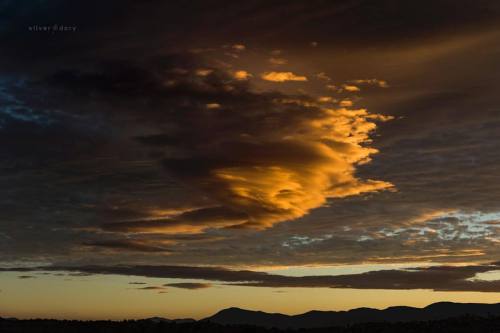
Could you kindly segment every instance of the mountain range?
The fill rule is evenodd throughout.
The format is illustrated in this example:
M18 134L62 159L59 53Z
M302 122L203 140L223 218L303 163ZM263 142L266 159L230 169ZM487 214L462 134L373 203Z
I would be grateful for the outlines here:
M342 331L343 326L348 332L350 327L355 330L356 325L389 325L387 329L394 329L391 325L401 325L419 322L423 324L435 323L436 328L440 325L454 325L460 328L464 332L473 332L469 329L465 329L467 325L486 327L482 332L500 332L500 303L492 304L439 302L420 308L401 306L394 306L382 310L370 308L359 308L346 311L311 311L296 315L289 315L247 310L234 307L222 310L212 316L197 321L189 318L177 319L168 319L160 317L154 317L136 321L68 321L35 319L31 320L18 320L14 318L0 318L0 332L46 332L49 326L54 332L67 331L67 325L95 331L96 327L100 325L104 327L122 332L132 332L136 328L144 331L141 322L152 326L148 328L156 332L154 325L165 325L180 332L189 331L211 332L225 328L231 329L235 332L241 332L248 325L261 327L263 333L267 329L275 328L284 330L289 329L315 329L337 327L338 332Z
M260 311L254 311L237 308L234 307L222 310L210 317L202 320L225 325L255 325L269 328L274 327L283 329L290 328L294 329L303 328L313 328L339 326L371 322L399 322L422 321L437 320L468 315L484 317L495 316L500 316L500 303L494 304L464 303L440 302L420 308L401 306L390 307L382 310L370 308L359 308L346 311L312 311L297 315L288 315L277 313L268 313Z

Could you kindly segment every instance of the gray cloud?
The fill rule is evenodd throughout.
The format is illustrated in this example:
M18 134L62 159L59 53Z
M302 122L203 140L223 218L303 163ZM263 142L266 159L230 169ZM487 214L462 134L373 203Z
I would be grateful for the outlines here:
M213 3L209 10L201 1L188 5L107 1L89 23L91 4L18 4L14 1L2 1L0 39L5 50L0 56L3 77L0 83L0 141L10 143L0 148L1 188L0 261L36 260L94 262L136 262L205 265L282 265L423 261L472 263L498 259L500 233L498 226L499 164L498 59L498 5L491 1L464 1L459 8L448 0L409 4L386 0L374 7L364 1L314 1L308 4L252 3L245 7L245 17L239 16L242 6ZM244 207L227 195L239 182L213 182L213 171L224 168L264 167L277 164L307 175L324 162L324 154L308 145L269 140L272 132L284 137L302 134L296 127L304 122L318 120L317 96L334 94L314 77L321 70L338 86L357 79L388 80L387 90L364 84L358 96L352 96L355 106L366 106L371 113L393 115L395 120L378 123L369 146L379 149L371 163L356 167L354 177L362 181L374 179L394 184L398 191L329 199L318 209L279 209L260 197ZM281 92L252 91L253 80L234 80L233 71L240 68L255 74L276 70L261 64L267 64L271 50L280 48L288 63L278 69L308 76L307 94L285 86ZM32 34L25 29L40 19L78 25L77 34ZM229 61L220 45L247 44L246 50ZM277 28L275 22L286 5L289 20ZM264 169L272 185L280 183L277 174ZM210 68L208 76L196 76L198 68ZM169 22L159 33L157 21ZM219 109L206 109L211 102L221 105ZM126 36L147 36L147 41ZM296 103L276 104L291 98ZM331 97L342 99L347 95L340 93ZM315 48L309 47L311 40L318 41ZM264 224L248 220L273 221ZM317 192L307 188L308 196Z
M108 241L104 240L102 241L95 241L84 243L83 245L95 247L100 247L109 249L122 250L136 251L145 252L169 252L173 251L164 247L148 243L146 243L130 240L110 240Z
M179 288L183 289L194 290L210 288L212 285L208 283L201 283L185 282L181 282L179 283L172 283L166 284L163 286L170 287Z
M147 286L145 287L136 288L136 290L155 290L155 291L159 290L163 290L167 289L160 286Z
M160 278L198 279L230 283L230 285L279 288L283 287L322 288L384 289L429 289L437 291L465 291L488 292L500 292L500 280L487 281L475 278L478 273L482 273L499 270L500 262L488 264L463 266L437 266L401 269L402 270L382 270L356 274L312 276L286 276L246 270L231 270L219 267L169 266L62 266L53 266L29 268L2 268L0 271L60 271L79 272L95 274L111 274ZM197 289L209 287L209 284L188 282L166 284L165 286L190 289ZM148 287L138 289L150 290L162 289L162 287Z

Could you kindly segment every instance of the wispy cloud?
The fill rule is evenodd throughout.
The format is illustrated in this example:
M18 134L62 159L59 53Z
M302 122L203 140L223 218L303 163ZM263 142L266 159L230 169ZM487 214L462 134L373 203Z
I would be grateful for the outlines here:
M181 283L172 283L166 284L163 286L170 287L179 288L183 289L194 290L210 288L212 285L208 283L203 283L183 282L185 283L179 282Z
M487 264L463 266L438 266L372 271L356 274L308 276L288 276L245 270L232 270L219 267L167 266L54 266L27 268L2 268L0 271L58 271L81 272L95 274L109 274L128 275L161 278L200 279L214 281L225 282L232 285L258 287L287 288L299 287L304 288L342 288L365 289L428 289L438 291L465 291L488 292L500 292L500 280L481 280L476 278L476 274L499 270L500 262ZM190 289L201 289L210 287L210 284L185 282L186 283L170 283L163 286ZM155 286L148 286L137 289L146 290L161 290L166 288Z

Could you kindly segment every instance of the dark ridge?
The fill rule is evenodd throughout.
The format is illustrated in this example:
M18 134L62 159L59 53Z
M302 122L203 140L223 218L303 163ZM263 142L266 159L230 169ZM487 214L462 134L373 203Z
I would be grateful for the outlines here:
M222 310L212 316L199 321L192 319L168 319L160 317L154 317L141 320L107 321L45 320L41 319L27 320L20 320L13 318L0 318L0 333L49 333L69 332L82 333L118 333L139 332L143 333L164 332L180 333L185 332L249 333L270 332L285 332L298 329L302 332L332 333L339 332L423 332L427 333L436 332L442 333L449 332L479 332L483 333L500 332L500 303L494 304L460 303L441 302L429 305L423 308L418 308L403 306L394 306L381 310L369 308L359 308L346 311L311 311L297 315L288 315L247 310L234 307Z
M432 333L500 333L500 316L493 317L463 316L439 320L426 321L398 322L361 323L343 326L316 328L306 328L298 330L263 327L252 325L223 325L208 321L197 321L181 323L167 320L163 321L156 321L147 319L143 320L108 321L44 320L40 319L24 320L0 319L0 333L133 333L268 333L291 333L295 332L304 333L397 333L415 333L419 332Z
M274 327L284 329L314 328L325 327L350 325L369 322L374 323L387 322L389 323L419 321L439 320L467 315L481 317L500 316L500 303L493 304L458 303L444 302L432 304L423 308L418 308L403 306L395 306L382 310L367 308L359 308L346 311L311 311L301 314L292 316L276 313L267 313L260 311L254 311L235 308L230 308L220 311L214 315L203 320L224 325L253 325L265 327Z

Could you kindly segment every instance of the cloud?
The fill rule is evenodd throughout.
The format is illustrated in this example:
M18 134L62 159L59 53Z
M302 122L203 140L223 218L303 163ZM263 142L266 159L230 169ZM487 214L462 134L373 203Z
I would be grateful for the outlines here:
M356 92L360 91L360 88L354 85L349 85L345 84L342 86L345 91L352 92Z
M260 75L263 80L275 82L297 81L307 81L307 77L305 76L297 75L291 72L277 72L271 71L273 72L266 72Z
M351 107L353 106L353 102L351 100L347 99L344 99L340 101L339 105L342 107Z
M83 245L88 246L108 249L122 251L128 251L151 252L159 252L168 253L172 251L172 249L169 249L159 244L154 244L151 242L129 240L123 239L125 240L107 240L91 241L83 243Z
M268 62L273 65L284 65L288 63L287 59L284 58L272 57L268 59Z
M368 138L368 134L375 128L374 118L364 110L350 111L327 109L312 109L311 118L301 119L301 115L294 121L290 112L286 114L289 123L280 130L270 133L262 132L244 137L229 138L230 133L226 133L225 142L209 152L221 151L223 155L209 154L182 161L171 159L164 161L165 166L193 184L203 184L202 188L227 206L246 215L246 226L269 226L275 223L303 216L310 210L323 205L328 197L341 197L390 188L390 183L374 181L361 182L352 175L354 165L369 161L369 156L377 151L359 145ZM226 218L227 223L242 224L241 220L233 222ZM276 120L286 115L277 113L274 116ZM189 164L191 169L185 169Z
M240 285L275 287L321 287L342 288L365 289L392 289L399 290L422 289L428 289L436 291L465 291L488 292L500 292L500 280L489 281L473 279L476 274L496 269L498 264L493 265L475 266L441 266L425 268L416 268L404 270L389 270L373 271L365 273L334 276L327 276L305 277L288 279L286 278L281 281L264 281L256 283L245 283Z
M318 98L318 102L323 103L331 103L336 101L335 99L330 96L322 96Z
M393 184L373 177L362 179L356 175L358 167L367 164L378 151L370 146L378 125L390 119L363 109L349 110L319 103L316 96L257 89L252 81L235 78L233 69L189 53L175 53L138 61L109 60L86 67L49 72L37 80L29 80L7 91L35 114L47 115L48 121L40 125L33 121L9 121L1 135L20 146L8 151L18 154L26 151L30 159L44 161L52 184L51 205L64 202L68 191L75 193L63 213L57 216L57 235L65 234L49 251L63 253L70 247L83 256L91 256L84 251L117 257L128 254L136 257L163 258L167 260L198 247L205 248L211 243L215 252L219 242L231 241L243 232L269 229L281 223L303 217L333 200L392 189ZM24 203L28 197L23 192L27 185L11 187L14 201ZM17 217L27 221L34 210L16 209ZM50 225L55 216L48 213L41 217ZM38 183L39 179L24 177L27 182ZM72 236L73 232L78 234L77 244ZM45 237L57 237L47 231ZM73 221L71 225L63 223L66 219ZM46 142L65 142L58 145Z
M67 274L67 276L80 277L86 277L91 276L94 274L83 272L79 272L77 273L71 273Z
M170 287L185 289L194 290L210 288L212 285L208 283L198 283L187 282L183 283L172 283L166 284L163 286Z
M383 88L388 88L389 86L387 82L388 81L376 79L358 79L356 80L351 80L350 82L358 84L374 85Z
M244 70L237 70L239 71L235 71L233 75L235 79L240 80L246 80L253 76L248 72Z
M389 182L358 179L355 175L356 166L367 163L377 151L369 147L370 135L376 128L376 123L391 119L362 110L329 109L313 104L310 96L290 96L296 105L281 102L291 98L282 93L253 91L247 82L233 81L230 90L226 82L231 74L217 69L208 76L189 77L185 74L165 70L165 66L179 67L167 57L161 63L162 70L119 64L89 73L58 73L50 78L50 82L55 86L83 96L93 93L102 104L101 114L119 115L107 103L127 103L127 115L119 113L121 117L142 115L141 126L151 133L136 136L137 142L146 150L163 157L159 160L169 175L181 182L210 195L213 207L198 209L167 218L152 216L121 222L103 222L102 227L106 231L185 233L197 233L212 228L268 228L277 223L304 216L311 210L323 206L329 198L339 198L392 188ZM144 97L157 105L144 112L142 105ZM163 107L185 108L184 112L162 113ZM221 105L230 112L206 112L205 108L216 109ZM128 122L128 131L136 131L138 123ZM172 79L179 83L173 86L162 84ZM171 77L163 77L157 73L170 73Z
M232 44L232 49L236 50L237 51L244 51L246 50L246 46L242 44L234 44L233 46Z
M137 290L155 290L153 291L161 290L165 290L166 288L159 286L145 286L147 287L134 288Z
M384 0L377 8L377 17L365 2L353 2L348 5L317 1L292 8L286 4L264 3L247 8L249 20L222 20L238 13L241 7L214 3L212 7L224 23L213 29L213 13L206 11L202 2L194 1L189 8L172 2L114 3L99 4L98 16L91 12L92 2L67 6L58 0L49 6L9 1L0 34L3 48L0 58L2 73L0 100L0 141L10 143L0 148L3 196L1 203L0 256L2 261L66 259L97 263L138 261L148 263L280 265L418 261L449 262L480 262L499 258L499 228L494 228L498 211L499 119L494 106L499 104L496 74L499 6L492 1L466 1L458 8L448 0L434 0L432 8L416 3L399 5ZM369 187L372 179L392 184L399 191L349 196L338 196L365 188L355 181L337 185L337 193L304 186L301 191L312 191L313 204L285 197L292 184L305 182L306 178L293 179L302 172L284 151L296 144L318 146L323 134L308 129L327 105L317 106L325 84L335 83L334 92L342 88L337 82L358 85L364 94L356 103L374 113L390 114L395 120L377 123L369 136L357 145L377 150L370 163L352 163L347 174ZM272 85L282 93L255 89L267 82L235 79L234 70L244 67L261 74L271 57L288 58L298 73L326 73L337 81L318 78L292 85ZM277 201L269 177L262 191L254 190L249 204L229 200L242 184L246 190L262 186L251 178L242 183L242 168L255 177L272 165L291 170L289 180L279 172ZM78 35L52 35L26 34L24 28L41 17L57 23L64 11L64 19L79 25ZM194 222L182 212L158 214L160 210L200 209L216 206L239 213L239 218L226 217L227 224L212 219ZM132 247L80 246L86 243L131 239L154 249L144 252ZM220 40L252 41L257 47L246 53L233 50L230 43L221 52ZM306 163L315 175L325 175L323 165L309 154ZM422 219L430 211L457 211L457 215ZM219 171L237 165L237 177L220 179ZM277 28L276 19L286 6L290 19ZM377 89L373 76L390 82L392 89ZM274 161L252 152L266 152L270 140ZM341 144L331 144L340 161L349 154L339 153ZM157 21L172 22L168 29L157 30ZM490 214L486 223L470 217L477 214ZM153 248L171 248L175 242L175 251L168 255ZM196 76L197 69L212 69L209 75ZM351 117L350 131L357 127L357 117ZM301 216L291 223L280 223L290 216ZM209 103L221 104L220 109L206 109ZM237 60L223 56L228 51L239 56ZM318 41L320 47L307 47L312 40ZM92 25L87 24L89 14L94 16ZM342 117L334 125L344 127ZM56 42L58 49L46 47ZM281 52L268 52L280 46ZM292 155L302 154L297 147ZM286 99L297 103L279 103ZM133 37L147 35L147 40Z
M316 74L316 78L317 78L324 81L328 82L332 80L331 79L327 74L323 72L320 72Z
M152 232L168 234L191 234L198 233L208 228L219 228L246 223L250 217L244 213L240 212L219 206L219 207L200 208L164 219L142 220L123 222L117 222L105 223L101 225L102 230L117 232L133 232L137 233L146 232Z
M212 281L226 282L232 285L258 287L283 288L341 288L364 289L392 289L396 290L427 289L438 291L464 291L487 292L500 292L500 280L480 280L476 278L477 274L498 270L500 266L499 262L487 264L463 266L438 266L372 271L355 274L308 276L288 276L245 270L231 270L219 267L163 266L54 266L27 268L32 271L74 271L95 274L108 274L129 275L160 278L200 279ZM166 284L165 286L192 289L207 288L209 284L187 282ZM148 286L138 289L147 290L157 290L165 288ZM0 271L18 271L18 268L1 268ZM19 270L26 271L26 267Z
M206 106L207 109L217 109L221 107L222 106L218 103L207 103Z
M196 71L196 75L201 76L206 76L210 75L213 71L213 69L209 69L201 68L202 69L197 69Z

